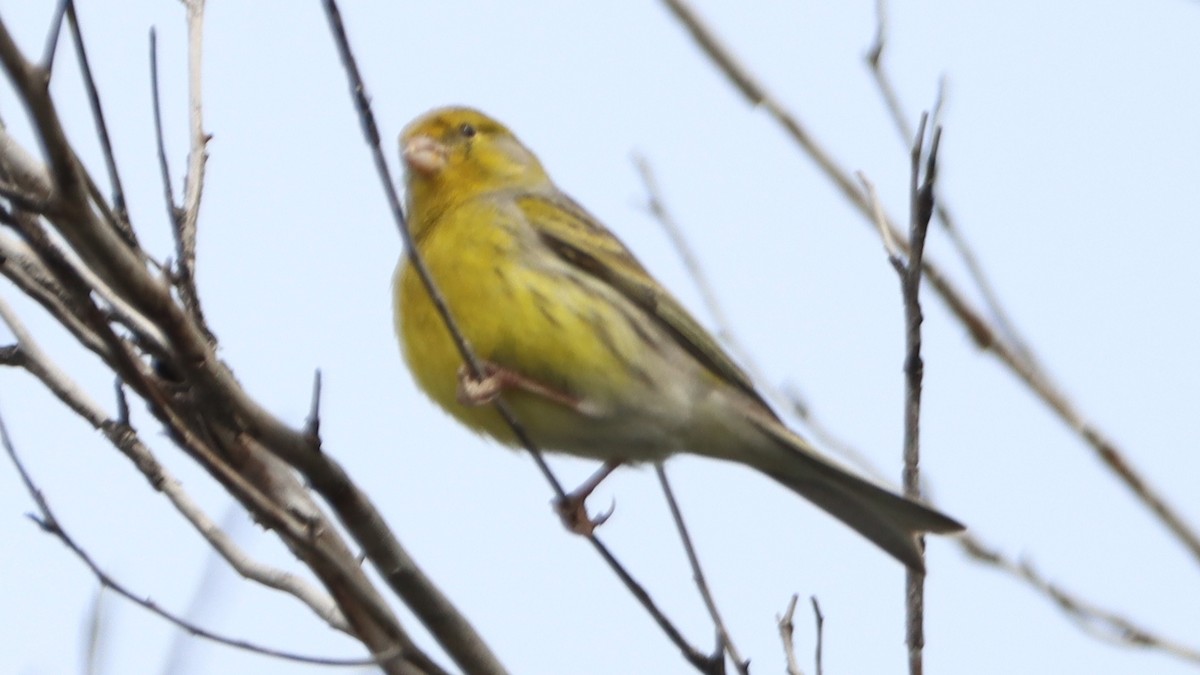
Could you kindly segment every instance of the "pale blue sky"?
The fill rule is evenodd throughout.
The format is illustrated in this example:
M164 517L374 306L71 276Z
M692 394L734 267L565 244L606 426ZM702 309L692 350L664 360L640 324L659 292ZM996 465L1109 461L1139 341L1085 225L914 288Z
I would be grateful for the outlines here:
M586 545L564 533L548 507L550 492L531 462L462 431L423 399L406 374L392 337L389 282L400 245L366 152L319 5L280 1L210 4L206 26L205 115L212 141L199 243L199 285L225 358L255 397L298 425L306 412L313 368L325 375L325 446L375 500L401 540L474 622L513 673L688 673L690 669ZM542 3L346 3L344 17L390 150L403 123L430 108L454 102L476 106L505 121L541 158L559 184L609 225L707 323L698 295L663 233L647 215L631 152L646 155L743 342L775 383L798 386L824 421L898 479L902 420L902 318L896 280L876 237L768 117L745 103L658 2ZM1195 409L1200 400L1198 228L1200 7L1190 1L1145 2L894 3L888 64L911 118L932 102L940 76L949 79L941 188L1020 328L1067 392L1189 520L1200 524ZM1101 468L1081 441L989 356L980 353L932 294L926 294L924 469L943 508L1009 554L1026 558L1058 583L1178 640L1196 640L1200 614L1196 562ZM781 672L783 657L774 623L792 593L819 596L826 617L825 673L903 673L903 568L846 529L760 476L733 466L684 458L668 465L715 594L736 640L759 674ZM295 602L247 584L229 572L121 457L20 372L0 371L0 408L24 457L66 526L110 572L145 596L212 629L281 648L336 657L361 653ZM870 175L894 215L906 209L907 155L887 120L862 59L874 33L874 3L696 2L699 12L844 166ZM928 673L1195 673L1173 658L1097 643L1025 586L965 560L951 542L929 543L926 662ZM153 145L147 59L148 27L158 27L169 151L178 187L186 150L183 9L173 1L81 2L80 11L139 235L161 257L172 251ZM0 464L0 603L9 619L0 642L0 671L33 675L81 672L82 631L96 582L79 562L22 516L33 508L11 468ZM601 535L696 644L709 648L711 631L651 471L625 470L602 488L595 505L618 504ZM139 609L109 597L103 673L325 673L184 638ZM6 284L0 286L50 352L111 407L109 377ZM232 507L222 491L170 446L139 404L133 420L191 492L219 519ZM69 49L52 86L68 128L95 172L102 172ZM52 3L4 2L0 14L25 48L39 54ZM272 536L232 516L245 548L265 560L296 567ZM800 611L796 646L811 671L812 619ZM929 253L962 280L943 234L934 232ZM23 134L23 116L4 87L0 117ZM565 483L583 478L592 465L558 461ZM209 565L218 570L201 601L195 591Z

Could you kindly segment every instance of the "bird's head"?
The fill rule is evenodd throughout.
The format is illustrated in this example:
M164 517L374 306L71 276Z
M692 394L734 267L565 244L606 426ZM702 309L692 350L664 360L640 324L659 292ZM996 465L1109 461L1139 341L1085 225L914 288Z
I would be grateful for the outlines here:
M536 189L549 184L549 179L538 159L503 125L480 112L469 108L444 108L429 112L410 123L401 134L400 146L405 168L406 183L410 208L418 208L424 201L445 204L489 192L515 188Z

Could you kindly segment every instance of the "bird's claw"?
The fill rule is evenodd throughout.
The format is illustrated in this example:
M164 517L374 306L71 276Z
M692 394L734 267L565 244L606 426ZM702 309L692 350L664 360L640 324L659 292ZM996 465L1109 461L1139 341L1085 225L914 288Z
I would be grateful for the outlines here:
M588 537L592 536L598 527L608 521L615 511L615 500L608 510L593 517L587 513L586 504L586 496L580 496L573 493L562 498L554 500L554 508L566 529L571 532L578 535Z
M478 377L464 364L457 370L458 384L456 395L458 402L464 405L475 406L485 405L494 401L508 385L507 381L501 370L491 364L484 364L482 374Z

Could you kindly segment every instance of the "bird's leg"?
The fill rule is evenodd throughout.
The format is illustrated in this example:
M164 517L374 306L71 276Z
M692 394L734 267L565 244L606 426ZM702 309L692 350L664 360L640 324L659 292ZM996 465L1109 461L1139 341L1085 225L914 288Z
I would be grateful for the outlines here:
M482 361L482 375L477 378L465 364L458 369L457 400L464 405L477 406L492 403L503 391L512 389L525 391L581 411L582 399L525 376L515 371L488 361Z
M465 364L458 369L457 399L462 405L478 406L492 403L506 390L521 390L553 401L584 414L589 414L589 408L583 399L559 390L489 361L482 361L482 375L477 378ZM596 528L610 518L616 506L593 518L586 511L586 499L608 475L623 463L619 460L612 460L607 462L580 486L560 499L555 500L554 507L568 530L584 536L590 536Z
M586 499L599 485L607 477L623 463L619 460L609 460L581 485L560 499L555 500L554 507L566 528L570 531L583 536L591 536L595 529L609 519L615 509L615 504L607 511L593 518L586 511Z

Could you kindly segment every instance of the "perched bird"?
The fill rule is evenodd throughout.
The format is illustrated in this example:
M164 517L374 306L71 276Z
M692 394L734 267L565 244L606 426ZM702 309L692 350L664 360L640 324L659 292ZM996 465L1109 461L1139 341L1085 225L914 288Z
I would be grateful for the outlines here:
M573 494L576 526L586 532L594 524L579 507L596 483L621 463L657 462L681 452L741 463L758 470L827 511L912 569L924 570L916 535L923 532L950 533L964 529L956 520L849 473L784 426L745 374L717 342L647 271L607 228L554 185L536 156L500 123L473 109L449 108L429 112L410 123L399 138L405 169L408 224L413 240L461 332L485 366L480 378L469 373L416 270L403 258L396 272L394 290L396 327L404 356L419 387L459 422L513 446L516 437L489 401L501 396L538 446L604 462L604 469Z

